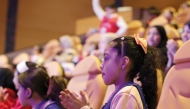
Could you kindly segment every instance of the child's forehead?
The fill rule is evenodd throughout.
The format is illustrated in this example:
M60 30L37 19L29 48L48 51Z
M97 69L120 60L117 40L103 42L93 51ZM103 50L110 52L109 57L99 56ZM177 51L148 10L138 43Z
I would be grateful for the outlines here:
M109 55L113 54L117 54L117 50L114 48L110 46L106 46L105 51L104 49L104 54L109 54Z

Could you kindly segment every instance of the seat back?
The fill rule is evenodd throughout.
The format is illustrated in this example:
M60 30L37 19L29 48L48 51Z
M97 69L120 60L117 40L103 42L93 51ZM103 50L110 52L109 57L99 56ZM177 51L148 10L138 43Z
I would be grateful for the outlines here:
M83 48L82 52L84 53L82 53L84 57L90 55L91 51L95 50L96 49L96 45L97 47L100 41L101 37L101 35L97 33L95 34L93 34L87 38L83 47Z
M21 53L14 57L13 61L11 62L16 65L21 62L24 61L30 61L30 58L29 54L22 52L24 53Z
M190 106L190 78L189 80L190 74L190 52L188 52L188 51L190 44L190 40L189 40L181 47L179 49L176 53L174 57L174 59L175 65L170 69L165 78L164 82L160 99L157 109L188 109Z
M80 61L76 66L73 72L73 76L70 80L68 84L68 89L77 93L78 93L82 90L84 90L86 92L90 99L90 103L94 109L100 109L102 104L106 89L107 88L103 81L102 76L100 69L100 62L97 57L91 56L89 56Z
M9 67L8 62L8 57L6 55L2 54L1 56L0 54L0 68L8 68Z
M139 34L141 38L142 37L144 36L144 32L145 30L141 21L137 20L132 20L128 22L128 26L126 34L127 35Z
M46 69L49 76L49 77L54 76L63 76L64 78L64 70L60 64L58 62L54 61L51 61L46 63L45 62L44 66Z

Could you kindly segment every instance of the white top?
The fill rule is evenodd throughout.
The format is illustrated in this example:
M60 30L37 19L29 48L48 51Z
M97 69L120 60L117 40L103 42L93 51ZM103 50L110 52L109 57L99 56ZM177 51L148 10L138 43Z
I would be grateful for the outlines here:
M93 11L94 11L99 20L103 20L103 19L106 14L106 13L102 8L100 5L100 1L98 0L92 0ZM117 36L119 37L125 34L127 29L127 24L122 16L119 16L117 20L116 24L119 28L117 32L116 33ZM114 17L116 13L113 14L108 17Z

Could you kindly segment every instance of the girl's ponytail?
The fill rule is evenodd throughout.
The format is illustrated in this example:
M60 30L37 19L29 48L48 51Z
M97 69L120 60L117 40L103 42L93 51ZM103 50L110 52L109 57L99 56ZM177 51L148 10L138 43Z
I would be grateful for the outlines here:
M58 76L52 76L49 80L49 84L47 93L49 97L49 99L50 99L56 102L60 107L65 108L61 105L61 101L59 97L61 91L65 90L67 86L67 81L64 77Z
M158 91L157 80L157 69L160 69L161 67L162 66L158 64L161 64L161 61L158 56L158 51L154 48L148 47L147 53L144 58L144 62L140 69L139 78L138 80L140 80L142 84L143 94L144 92L146 102L148 106L149 109L156 109L156 108L158 101L158 96L157 89Z

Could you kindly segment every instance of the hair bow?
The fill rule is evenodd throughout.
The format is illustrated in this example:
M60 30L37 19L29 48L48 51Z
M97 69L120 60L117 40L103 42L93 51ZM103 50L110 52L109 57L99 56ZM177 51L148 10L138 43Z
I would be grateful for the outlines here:
M28 70L29 69L27 65L26 66L26 61L23 61L21 62L17 65L16 70L20 73L22 73Z
M143 49L146 55L147 53L147 42L144 38L140 38L138 34L134 34L134 36L135 40L138 45L142 45L141 46Z

